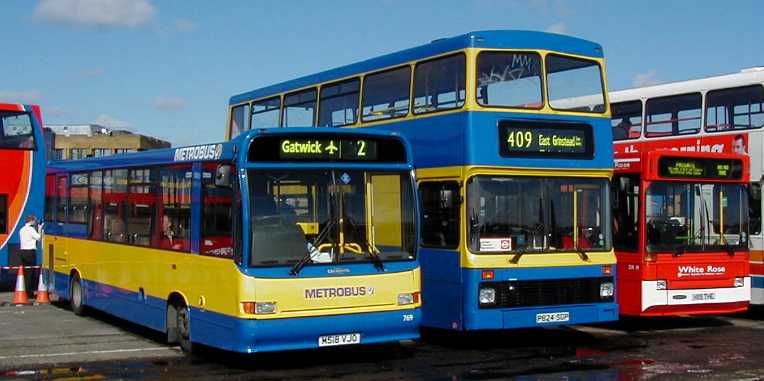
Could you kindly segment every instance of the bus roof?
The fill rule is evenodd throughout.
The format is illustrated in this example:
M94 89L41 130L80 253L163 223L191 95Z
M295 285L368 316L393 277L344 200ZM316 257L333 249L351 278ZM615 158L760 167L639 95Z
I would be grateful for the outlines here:
M597 43L569 36L544 32L505 30L490 30L488 31L476 31L453 37L437 39L428 44L384 55L273 85L236 95L230 98L229 104L235 104L316 84L402 64L412 61L442 54L467 48L521 49L544 49L585 56L603 58L602 47Z
M756 67L741 70L740 72L695 79L680 81L629 89L613 91L609 92L610 103L614 103L626 101L652 98L673 95L677 95L696 92L703 92L709 90L720 89L743 86L758 83L764 83L764 67Z
M209 161L226 161L231 162L236 160L236 152L246 152L250 141L259 136L266 136L283 135L287 136L296 135L300 136L311 135L317 136L338 135L358 137L388 137L402 141L405 148L409 164L412 156L406 139L395 132L372 129L349 129L304 127L286 128L255 129L241 134L231 141L180 147L157 149L139 152L118 154L110 156L72 160L54 161L49 163L48 168L50 173L84 171L105 168L117 168L136 167L152 165L175 164Z

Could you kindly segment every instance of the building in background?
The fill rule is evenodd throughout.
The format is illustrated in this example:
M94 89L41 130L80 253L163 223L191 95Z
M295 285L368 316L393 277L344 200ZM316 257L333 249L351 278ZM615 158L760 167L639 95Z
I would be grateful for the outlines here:
M45 126L53 133L53 143L52 160L69 160L90 157L102 157L120 153L141 151L160 148L167 148L171 146L169 142L152 137L134 133L124 130L112 130L96 124L72 124L68 125L49 125Z

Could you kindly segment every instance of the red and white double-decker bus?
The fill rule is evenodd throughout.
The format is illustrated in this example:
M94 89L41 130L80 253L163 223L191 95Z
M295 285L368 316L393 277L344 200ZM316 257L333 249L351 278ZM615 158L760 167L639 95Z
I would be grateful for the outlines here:
M19 252L19 230L24 224L24 217L32 214L42 221L45 181L46 152L40 108L35 105L27 105L0 103L0 267L20 265Z
M750 259L752 286L751 304L764 304L764 233L762 229L762 186L764 182L764 67L744 69L735 73L610 92L614 146L617 166L623 166L627 160L637 160L642 152L654 150L667 149L683 152L735 153L748 154L750 158L750 180L748 196Z
M614 223L613 237L618 263L617 278L620 312L624 315L652 316L740 312L747 310L751 296L751 280L749 266L749 226L748 205L749 157L744 155L713 153L679 152L668 150L654 150L625 158L621 155L616 156L617 165L612 188L612 199Z

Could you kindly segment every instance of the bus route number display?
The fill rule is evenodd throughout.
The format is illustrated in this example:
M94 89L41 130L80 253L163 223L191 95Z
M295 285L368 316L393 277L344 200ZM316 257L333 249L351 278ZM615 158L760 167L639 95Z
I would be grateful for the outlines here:
M591 130L589 126L569 126L553 127L536 122L532 122L525 125L511 124L499 124L500 152L501 156L546 156L572 157L591 156L592 151Z
M377 160L377 146L375 141L363 139L334 139L328 138L304 139L282 138L279 143L279 158L283 160L297 159L306 160L339 160L356 161Z
M659 159L659 174L661 177L678 178L696 178L719 179L740 179L742 176L742 163L740 160L728 159L693 158L685 157L663 157Z

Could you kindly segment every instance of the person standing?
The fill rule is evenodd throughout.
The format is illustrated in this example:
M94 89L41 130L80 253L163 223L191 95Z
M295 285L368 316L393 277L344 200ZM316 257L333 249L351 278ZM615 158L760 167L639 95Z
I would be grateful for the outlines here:
M20 239L21 265L25 267L34 266L36 265L37 252L37 242L41 239L40 228L42 227L35 227L36 223L36 217L32 215L27 216L25 225L21 228L19 233ZM34 283L36 271L32 268L25 272L25 285L27 293L30 298L34 297L34 292L35 290Z

